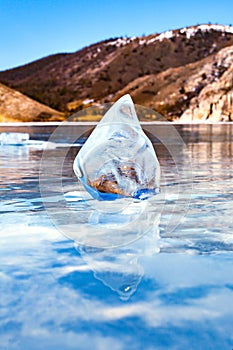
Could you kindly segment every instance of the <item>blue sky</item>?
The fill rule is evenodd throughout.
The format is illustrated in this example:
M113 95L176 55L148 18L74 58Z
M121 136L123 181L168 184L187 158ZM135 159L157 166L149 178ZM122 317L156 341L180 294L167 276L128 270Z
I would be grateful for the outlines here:
M112 37L123 36L137 36L154 33L200 23L206 23L233 24L233 0L212 1L208 0L184 1L175 2L170 0L158 1L146 0L142 1L134 0L117 0L113 1L79 0L0 0L0 45L1 49L0 60L0 70L15 67L54 53L63 52L72 52L95 42Z

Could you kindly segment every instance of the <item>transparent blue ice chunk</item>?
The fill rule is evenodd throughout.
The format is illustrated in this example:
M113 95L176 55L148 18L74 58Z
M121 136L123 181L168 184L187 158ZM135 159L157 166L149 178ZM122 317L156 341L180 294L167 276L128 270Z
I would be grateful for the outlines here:
M142 200L153 196L159 192L160 168L158 160L151 142L142 130L130 95L125 95L118 100L107 112L92 133L77 155L73 165L74 171L86 190L90 193L93 198L100 200L113 200L123 197L130 197Z

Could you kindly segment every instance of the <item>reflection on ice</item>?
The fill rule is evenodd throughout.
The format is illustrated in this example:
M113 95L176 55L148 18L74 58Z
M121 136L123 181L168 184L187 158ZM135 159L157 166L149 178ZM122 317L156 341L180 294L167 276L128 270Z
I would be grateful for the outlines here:
M106 208L102 211L98 210L98 203L101 209L100 202L90 198L89 205L86 199L84 208L80 212L80 204L79 207L79 225L74 226L67 224L66 227L70 231L66 234L75 241L76 248L90 268L94 272L94 276L104 284L114 291L117 292L122 300L127 300L136 290L144 273L139 261L140 258L152 255L159 251L159 214L155 214L152 203L149 201L138 202L128 201L122 198L121 209L119 204L120 200L116 202L106 202ZM82 198L73 192L66 195L66 199L74 204ZM114 208L113 204L118 204L118 207ZM108 211L106 210L108 203Z
M63 216L59 211L53 213L54 217L56 214L56 223L64 235L72 239L78 244L98 248L112 248L126 245L135 241L149 232L153 226L158 224L158 217L154 210L152 202L148 201L136 201L132 199L123 198L113 202L108 201L103 203L89 198L82 199L82 195L77 194L76 198L73 191L70 196L68 192L65 197L71 209L66 216L63 212Z
M158 217L150 222L151 226L147 233L138 240L128 245L121 247L110 249L103 249L90 247L76 244L76 248L90 268L94 272L94 276L113 291L117 292L122 300L128 300L136 290L144 274L143 268L140 264L140 258L143 258L151 256L155 253L159 252L158 239L159 241L159 217Z
M150 141L143 131L138 120L133 103L129 95L125 95L114 104L108 111L92 133L76 157L73 168L75 173L82 183L85 189L90 193L93 198L100 200L112 200L123 197L131 197L139 199L146 199L158 193L159 192L160 168L157 158L152 145Z
M128 300L132 294L136 291L138 284L139 284L144 273L142 266L138 263L138 259L137 250L134 250L133 247L126 247L119 249L95 249L83 246L76 245L76 248L82 257L89 267L94 273L95 278L101 281L101 282L112 290L118 293L118 294L122 300Z

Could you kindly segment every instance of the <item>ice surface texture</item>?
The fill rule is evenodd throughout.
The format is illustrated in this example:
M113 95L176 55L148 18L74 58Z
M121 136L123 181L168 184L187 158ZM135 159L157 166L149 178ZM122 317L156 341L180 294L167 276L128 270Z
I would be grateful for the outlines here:
M80 180L87 191L91 194L93 198L100 200L114 200L121 197L132 197L138 199L146 199L154 195L159 192L160 168L154 149L150 141L143 131L138 120L132 99L129 95L125 95L118 100L107 112L99 123L83 146L75 159L73 167L75 173Z

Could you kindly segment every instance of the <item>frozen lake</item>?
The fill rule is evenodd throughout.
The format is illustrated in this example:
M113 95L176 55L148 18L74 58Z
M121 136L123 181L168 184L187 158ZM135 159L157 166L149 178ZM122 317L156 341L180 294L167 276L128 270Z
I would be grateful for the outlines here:
M66 144L70 138L60 132L46 151L40 143L23 146L0 145L0 221L1 225L0 242L0 350L90 350L110 350L211 349L229 350L233 348L233 203L233 174L232 165L233 147L232 124L220 125L179 125L175 128L186 144L182 143L174 130L167 133L166 126L157 126L161 129L155 140L155 149L162 168L161 193L148 204L124 204L124 209L113 213L86 196L72 171L72 163L79 149L78 145L71 147ZM49 138L45 127L38 132L29 130L38 140ZM148 128L154 136L156 126ZM19 127L16 131L28 131ZM106 241L106 249L101 248ZM64 142L57 146L56 141Z

